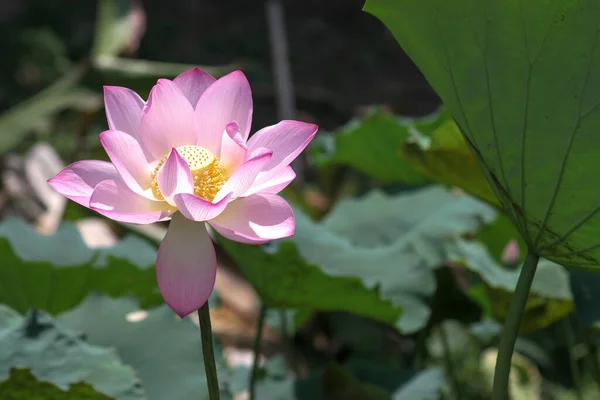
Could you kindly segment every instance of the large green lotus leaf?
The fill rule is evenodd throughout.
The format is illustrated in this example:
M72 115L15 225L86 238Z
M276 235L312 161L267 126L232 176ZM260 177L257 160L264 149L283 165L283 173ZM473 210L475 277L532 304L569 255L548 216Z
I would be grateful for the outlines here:
M573 308L573 298L570 287L568 272L561 266L545 259L541 259L531 288L531 293L527 301L524 317L521 324L521 332L531 332L550 325L567 315ZM503 267L491 256L486 247L481 242L457 240L448 247L449 260L458 265L463 265L471 271L477 274L484 284L484 289L488 299L488 304L483 306L491 307L486 311L491 312L491 316L501 321L505 319L510 301L515 289L520 270L510 270ZM473 296L477 302L478 296Z
M600 186L596 185L600 156L600 48L597 44L600 33L600 2L596 0L548 0L532 2L517 0L421 0L368 0L365 9L382 20L391 31L404 50L419 67L457 122L486 176L522 234L538 254L566 266L596 268L600 255Z
M126 295L135 295L145 307L163 303L157 287L154 269L156 250L146 242L134 236L127 237L114 247L98 250L87 248L74 224L64 223L53 236L43 236L38 234L28 225L18 219L7 219L0 224L0 302L8 305L19 312L24 313L31 308L36 307L53 314L60 313L76 306L91 292L101 292L116 297Z
M109 346L115 349L121 360L131 366L137 371L147 395L147 400L166 400L209 399L202 357L199 328L192 323L189 318L179 319L166 305L146 312L140 310L136 302L127 298L113 299L99 295L91 295L77 308L59 316L58 321L62 324L85 335L89 343L100 346ZM222 393L221 398L226 399L230 396L227 382L230 371L226 368L221 346L215 342L215 354Z
M492 221L496 213L492 208L468 196L453 194L440 186L432 186L407 194L392 196L379 191L374 191L359 199L342 200L321 223L315 223L296 210L296 231L292 238L259 247L252 247L220 239L228 254L236 261L266 304L273 307L339 311L346 311L394 324L403 332L414 332L424 326L431 312L424 300L436 290L433 270L445 261L444 242L449 237L475 231L485 222Z
M337 130L332 136L319 139L312 147L317 147L321 151L313 151L312 154L317 164L322 167L328 167L332 165L347 165L361 172L384 183L408 183L415 184L424 183L428 181L418 170L405 161L402 155L402 147L415 131L423 135L427 134L450 117L447 113L439 112L423 120L401 119L382 110L375 110L364 118L352 120L346 125Z
M498 199L478 165L454 120L448 119L433 131L429 139L407 141L402 148L402 155L407 162L432 180L450 186L458 187L475 196L495 206L500 206Z
M9 378L9 373L12 367L30 369L41 381L48 381L62 390L67 391L72 385L82 382L89 384L97 391L117 400L146 400L145 393L135 372L131 367L124 365L113 349L105 349L88 344L77 334L56 321L47 314L40 311L32 310L23 317L1 305L0 320L0 381L9 380L5 385L0 386L0 390L16 390L20 387L12 380L19 378L14 376ZM90 320L97 317L93 315L89 315ZM22 374L18 374L21 378L25 378ZM2 399L8 398L1 395Z
M73 384L65 391L46 381L41 381L36 377L27 369L11 368L8 379L0 383L0 398L4 400L85 400L111 400L111 398L95 390L91 385L84 383L79 383Z

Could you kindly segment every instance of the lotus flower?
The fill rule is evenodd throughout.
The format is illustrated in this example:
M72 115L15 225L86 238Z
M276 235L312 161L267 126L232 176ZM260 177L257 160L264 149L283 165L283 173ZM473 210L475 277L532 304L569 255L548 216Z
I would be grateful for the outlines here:
M171 80L161 78L152 89L146 103L132 90L121 87L105 87L104 92L107 121L110 129L100 134L100 140L111 161L84 160L72 163L48 182L54 189L66 197L111 219L125 223L144 224L170 220L169 228L158 250L156 268L158 286L167 304L182 317L201 307L207 300L214 286L216 275L216 257L213 245L207 231L206 222L225 238L248 244L258 244L294 235L295 219L290 205L277 194L294 179L295 174L289 165L309 143L317 132L317 125L288 120L259 130L248 140L253 107L249 83L242 72L235 71L217 80L197 67Z

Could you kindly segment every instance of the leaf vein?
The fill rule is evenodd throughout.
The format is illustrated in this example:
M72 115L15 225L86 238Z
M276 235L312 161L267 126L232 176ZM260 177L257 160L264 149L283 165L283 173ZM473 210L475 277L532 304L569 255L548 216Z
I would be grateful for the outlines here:
M571 153L576 136L580 129L582 119L581 112L583 105L584 94L585 94L591 72L594 55L598 41L598 32L597 32L591 49L585 76L580 95L578 107L578 118L572 131L571 132L567 146L567 149L561 163L558 177L552 195L549 205L546 211L542 225L538 233L534 243L536 248L537 247L545 230L547 229L549 220L553 210L559 192L561 187L566 169Z

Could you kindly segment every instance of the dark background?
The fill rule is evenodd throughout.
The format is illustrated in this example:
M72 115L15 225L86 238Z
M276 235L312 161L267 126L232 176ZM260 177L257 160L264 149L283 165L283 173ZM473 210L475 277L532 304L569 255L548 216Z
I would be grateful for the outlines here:
M365 0L289 0L284 2L288 40L297 104L297 118L317 122L323 129L331 130L345 123L365 105L385 105L399 115L423 115L435 110L439 101L417 69L402 51L386 28L377 19L361 10ZM255 101L254 128L276 122L270 46L264 1L256 0L142 0L142 5L146 13L146 31L133 57L158 61L210 65L240 64L252 83ZM92 45L96 12L96 0L1 0L0 5L0 46L3 56L0 60L0 112L29 97L59 77L60 65L51 65L49 53L58 51L57 39L64 44L64 56L73 62L86 57Z

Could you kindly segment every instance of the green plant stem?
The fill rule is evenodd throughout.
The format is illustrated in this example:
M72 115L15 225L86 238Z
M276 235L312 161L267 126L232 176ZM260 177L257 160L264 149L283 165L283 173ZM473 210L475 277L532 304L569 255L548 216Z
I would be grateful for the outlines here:
M261 305L260 311L258 319L256 333L254 342L253 347L254 358L253 363L249 386L250 396L250 400L255 400L255 385L258 378L259 366L259 361L261 350L262 335L267 309L266 305Z
M574 384L577 397L578 400L583 400L581 389L581 372L577 360L573 351L575 345L575 341L574 336L569 319L569 317L565 317L562 322L563 333L564 333L567 350L570 363L570 368Z
M447 336L443 324L440 327L440 333L442 345L443 349L446 372L447 376L450 378L454 395L455 400L462 400L463 398L461 389L460 384L454 370L454 365Z
M198 312L200 327L202 347L204 363L209 395L209 400L219 400L220 396L219 387L214 354L212 336L212 332L209 308L208 301L198 310Z
M525 308L527 300L537 267L539 256L529 247L527 255L519 276L515 291L512 297L500 342L498 352L498 356L495 368L494 379L492 394L492 400L508 400L508 392L509 378L511 367L512 356L520 325L521 318Z

